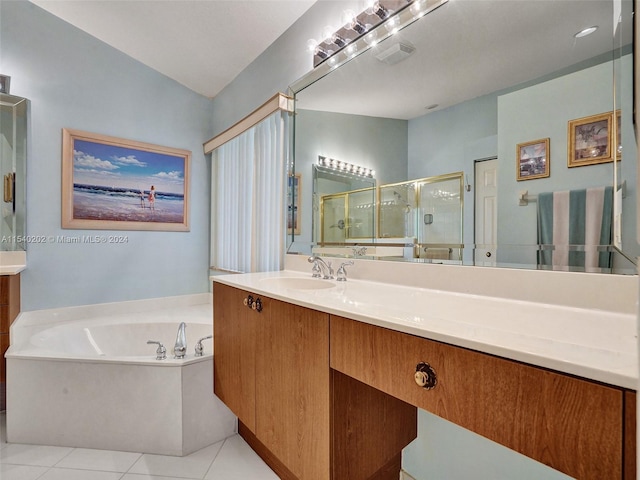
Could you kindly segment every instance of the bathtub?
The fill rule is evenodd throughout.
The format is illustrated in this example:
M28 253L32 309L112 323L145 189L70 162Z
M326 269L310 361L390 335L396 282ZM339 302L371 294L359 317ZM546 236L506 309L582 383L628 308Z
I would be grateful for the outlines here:
M204 356L194 356L194 348L198 339L212 334L212 310L209 294L21 313L11 328L11 346L7 352L7 436L9 442L102 449L184 456L234 434L237 430L235 417L213 393L213 365L212 340L204 341ZM183 359L174 359L172 353L178 326L183 320L186 324L188 355ZM148 340L161 341L167 349L167 360L156 360L156 345L146 344Z

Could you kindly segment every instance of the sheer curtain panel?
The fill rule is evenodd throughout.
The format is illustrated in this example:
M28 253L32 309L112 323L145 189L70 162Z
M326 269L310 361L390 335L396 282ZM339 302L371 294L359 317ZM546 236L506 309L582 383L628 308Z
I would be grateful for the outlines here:
M212 154L211 237L211 263L214 269L238 272L252 272L281 270L283 262L286 228L286 186L288 147L288 112L277 111L253 127L217 148Z

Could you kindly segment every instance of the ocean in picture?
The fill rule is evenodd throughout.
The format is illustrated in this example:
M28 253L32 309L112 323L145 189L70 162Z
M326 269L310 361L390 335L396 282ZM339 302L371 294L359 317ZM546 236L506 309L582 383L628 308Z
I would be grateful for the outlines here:
M151 206L149 199L149 189L141 189L103 186L74 183L73 198L73 219L80 219L114 221L134 221L172 223L184 223L184 194L156 191L155 200Z

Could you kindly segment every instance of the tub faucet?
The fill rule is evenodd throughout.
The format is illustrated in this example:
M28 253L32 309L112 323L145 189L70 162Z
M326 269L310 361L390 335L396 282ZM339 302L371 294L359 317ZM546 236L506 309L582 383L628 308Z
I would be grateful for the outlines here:
M209 339L211 339L214 337L211 335L209 335L198 340L195 347L195 356L203 356L203 353L204 349L202 343L202 341Z
M178 328L178 331L174 348L174 355L176 359L184 358L186 353L187 347L186 334L185 332L186 326L185 322L181 322Z
M322 271L322 279L333 279L334 272L331 265L331 262L326 263L323 259L317 256L310 256L307 261L314 264L312 271L312 276L316 278L320 278Z
M162 360L166 359L166 349L162 343L158 341L150 340L146 342L148 343L146 344L155 344L159 345L156 351L156 359L158 360Z

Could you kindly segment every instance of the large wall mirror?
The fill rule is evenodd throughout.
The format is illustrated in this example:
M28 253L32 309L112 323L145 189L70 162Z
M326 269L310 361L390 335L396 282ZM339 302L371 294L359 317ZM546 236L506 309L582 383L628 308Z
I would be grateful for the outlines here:
M289 252L345 255L364 254L381 259L628 274L636 274L634 260L640 253L636 236L636 186L637 150L633 121L632 0L573 0L551 1L507 0L457 0L448 2L318 79L317 71L292 86L296 101L294 156L296 172L302 185L298 206L300 224L290 232ZM328 169L318 183L318 156L376 171L374 192L366 197L377 211L372 233L356 239L320 238L320 201L335 199L352 189L337 191ZM437 195L447 194L459 209L429 210L410 202L407 189L418 180L444 178L457 174L458 192L438 189ZM394 202L396 210L411 213L412 222L392 237L379 234L384 201ZM440 222L459 226L460 240L423 240L417 233ZM357 218L353 211L342 213L347 220ZM317 187L322 182L333 187L325 192ZM582 31L589 27L597 27L591 34ZM366 246L368 252L352 248Z

